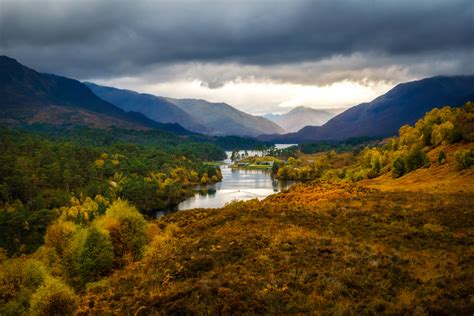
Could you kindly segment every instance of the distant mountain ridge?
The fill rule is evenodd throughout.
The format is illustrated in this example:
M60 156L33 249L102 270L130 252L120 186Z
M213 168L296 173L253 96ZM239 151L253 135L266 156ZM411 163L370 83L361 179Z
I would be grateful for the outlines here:
M473 100L474 92L474 75L464 76L440 76L399 84L388 92L370 102L360 104L351 108L336 116L320 127L308 126L296 132L283 135L260 135L259 140L272 141L286 143L299 143L312 142L320 140L338 140L356 137L382 137L395 135L400 127L405 124L413 124L427 112L434 108L446 105L461 106L467 101Z
M284 133L283 129L275 123L263 117L250 115L239 110L225 103L214 103L198 99L179 99L167 98L168 101L174 104L184 111L188 113L204 125L212 129L222 135L257 136L262 134L271 133Z
M144 93L139 93L134 91L99 85L89 82L84 82L97 96L127 111L132 111L141 113L154 120L161 123L177 123L189 130L204 134L208 134L212 133L212 130L202 125L190 115L175 105L166 100L166 98Z
M39 73L19 63L14 59L6 56L0 56L0 122L11 124L20 124L43 123L61 125L67 124L82 125L101 128L114 126L122 128L137 129L147 129L156 128L179 133L190 133L177 124L160 124L137 112L127 112L97 97L87 86L76 80L56 75Z
M268 114L264 115L264 117L276 123L288 132L295 132L306 126L320 126L327 122L331 118L345 110L345 108L316 109L309 107L303 106L299 106L294 108L288 112L284 114Z
M127 111L136 111L145 115L158 122L165 123L178 123L184 127L194 132L210 135L226 135L249 136L253 137L267 133L283 133L284 131L280 126L262 117L251 115L238 110L228 104L222 103L213 103L205 100L191 99L176 99L141 93L129 90L120 89L98 85L90 82L83 83L88 86L93 92L101 98Z

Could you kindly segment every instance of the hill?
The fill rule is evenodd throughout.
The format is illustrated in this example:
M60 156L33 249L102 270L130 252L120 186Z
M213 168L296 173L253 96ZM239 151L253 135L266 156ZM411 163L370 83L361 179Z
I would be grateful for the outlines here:
M205 100L193 99L179 99L167 98L167 100L174 104L184 111L188 113L203 125L222 135L255 136L268 133L279 134L284 132L283 128L263 117L250 115L239 110L225 103L213 103Z
M360 158L350 159L355 153L328 153L321 155L326 160L327 178L299 184L281 193L273 195L262 201L237 202L218 210L200 209L174 213L155 222L160 229L146 255L140 262L112 275L103 287L88 291L81 302L82 313L117 313L126 306L135 306L145 313L197 313L288 314L292 313L365 314L470 314L474 309L470 296L472 292L469 246L474 238L473 205L473 182L472 104L461 111L448 108L432 111L413 128L402 128L399 137L379 149L366 148ZM379 164L374 157L384 161L407 153L409 147L417 148L422 145L431 166L423 165L397 178L381 163L381 176L357 182L335 180L345 172L333 172L337 169L365 168ZM470 152L470 163L460 170L458 152ZM429 130L435 131L431 140L415 137ZM301 160L287 162L302 171ZM441 131L447 121L456 123L453 128ZM388 155L384 157L373 155L378 150ZM129 284L136 284L133 292ZM109 298L113 292L118 298Z
M88 82L84 82L97 96L117 106L126 111L132 111L141 113L154 120L161 123L177 123L191 131L203 134L212 134L212 130L201 124L189 114L165 99L165 98L149 94L139 93L134 91L103 86Z
M382 137L395 135L400 127L405 124L413 124L427 112L434 108L445 105L460 106L466 102L471 100L474 93L474 76L439 76L401 84L398 85L385 94L367 103L363 103L353 107L336 116L320 127L306 127L297 132L283 135L263 135L259 139L285 143L299 143L312 142L320 140L338 140L356 137Z
M296 132L306 126L320 126L336 115L344 111L344 108L326 109L316 109L308 107L303 106L299 106L294 108L288 112L284 114L268 114L264 115L264 117L276 123L288 132Z
M44 123L59 125L83 125L102 128L114 126L123 128L138 129L145 129L156 128L181 133L190 133L177 124L160 124L137 112L127 112L97 97L87 86L76 80L51 74L42 74L22 65L15 60L6 56L0 56L0 122L11 124L21 124Z
M126 307L146 313L185 314L219 313L268 314L312 313L345 314L471 314L474 308L469 296L472 291L469 247L474 237L472 183L474 176L473 167L460 171L456 165L456 151L474 150L472 141L436 146L426 154L436 162L440 151L446 152L446 161L413 171L399 178L383 176L354 183L345 181L323 180L302 183L262 201L237 202L220 209L196 209L169 215L155 222L159 228L145 256L140 262L115 273L104 282L86 292L80 304L81 313L118 313Z

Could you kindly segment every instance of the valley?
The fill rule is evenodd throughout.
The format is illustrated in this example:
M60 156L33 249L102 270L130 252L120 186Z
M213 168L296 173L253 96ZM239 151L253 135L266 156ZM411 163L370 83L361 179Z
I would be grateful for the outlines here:
M0 316L179 315L251 315L474 316L474 0L404 1L314 1L302 0L228 1L0 0Z
M7 56L0 56L0 315L199 315L256 314L471 315L474 311L473 295L474 199L474 75L435 76L399 84L373 100L355 106L318 109L298 106L283 114L252 115L224 102L212 102L198 98L174 98L105 86L34 70ZM220 86L201 82L198 89L219 90ZM332 89L329 85L314 90ZM240 85L238 80L227 85Z
M32 311L58 310L66 314L116 314L125 310L135 314L181 314L230 313L273 314L325 312L329 313L404 314L468 314L474 310L471 299L472 261L470 249L474 243L474 192L471 184L474 179L473 104L468 102L461 108L433 109L413 126L402 126L397 137L380 140L363 140L308 146L279 146L253 152L271 155L273 163L271 171L236 169L208 162L239 156L248 159L244 151L230 152L206 142L194 142L192 134L185 137L164 131L103 130L30 125L29 130L3 129L1 135L2 187L0 281L0 312L4 314L26 314ZM180 211L166 212L170 205L176 205ZM192 192L198 183L201 189L194 197Z

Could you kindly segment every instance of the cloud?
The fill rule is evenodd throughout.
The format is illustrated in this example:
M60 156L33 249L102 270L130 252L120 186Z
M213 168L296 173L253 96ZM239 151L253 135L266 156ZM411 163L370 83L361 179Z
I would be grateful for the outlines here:
M289 105L304 102L308 105L322 106L333 104L330 97L320 91L348 82L359 89L352 101L358 102L400 82L441 74L474 74L473 0L387 1L365 0L295 0L288 1L268 0L251 1L211 0L137 0L133 1L117 0L0 0L0 54L6 54L39 71L60 74L83 80L97 81L164 95L168 93L232 102L253 113L282 110L279 105ZM346 105L350 101L337 99L340 105Z
M92 1L38 0L34 1L18 0L2 0L0 46L3 51L31 65L42 69L80 77L132 75L160 65L179 64L189 62L212 63L229 63L264 66L326 60L336 56L350 56L354 54L377 54L389 56L419 56L448 51L470 52L474 46L472 27L473 6L471 0L394 1L354 0L313 1L309 0L275 1L222 1L212 0L198 1L186 0L149 1L145 0L129 1L112 0Z

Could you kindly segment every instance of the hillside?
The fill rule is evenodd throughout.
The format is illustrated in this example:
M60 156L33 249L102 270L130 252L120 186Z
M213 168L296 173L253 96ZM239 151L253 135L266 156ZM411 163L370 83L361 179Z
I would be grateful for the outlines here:
M382 190L371 187L380 180L369 180L362 184L320 181L297 185L286 192L274 195L261 202L255 201L235 203L222 209L200 209L175 213L155 222L159 228L144 259L114 274L105 282L86 293L81 302L80 313L117 313L125 308L133 312L140 310L145 313L246 313L255 314L321 313L338 314L350 313L363 314L471 314L474 310L470 295L474 289L470 281L473 277L469 248L474 239L472 186L466 186L467 190L441 190L431 193L431 187L398 190L398 184L417 177L421 181L424 174L415 173L393 181ZM473 168L461 174L455 168L449 155L448 162L438 176L441 180L446 175L453 175L465 184L474 182Z
M191 131L204 134L212 134L212 130L202 125L190 115L165 99L165 98L149 94L140 93L133 91L97 85L89 82L83 83L88 86L95 94L104 100L113 104L126 111L132 111L141 113L154 120L161 123L177 123Z
M3 234L10 239L8 253L25 251L24 241L46 242L36 252L9 259L5 250L0 251L0 313L5 314L113 314L309 314L470 315L474 312L473 291L472 247L474 240L474 147L473 104L469 103L462 108L433 109L413 127L405 126L400 129L400 136L386 140L380 146L352 152L327 152L309 156L299 154L276 166L277 175L286 167L286 175L304 178L313 169L319 171L287 190L260 201L234 202L219 209L196 209L173 213L158 219L146 220L131 203L114 195L74 198L53 211L43 210L49 217L31 215L26 228L21 202L5 203L0 218ZM119 167L123 162L133 172L136 158L158 160L163 156L152 152L140 157L141 147L117 146L124 151L121 155L108 155L101 149L90 155L76 157L99 167L89 169L99 176L106 170ZM143 181L144 189L152 182L159 182L158 188L166 192L190 180L191 170L186 171L187 159L172 159L178 165L166 175L152 171ZM120 187L130 190L131 196L139 199L138 207L150 202L133 181L129 187L115 173L113 193L121 193ZM12 134L4 143L21 153L22 161L29 159L44 161L40 156L28 156L29 146L17 146ZM26 171L28 164L21 163L16 167ZM21 143L30 143L32 138L24 137ZM80 151L71 150L69 142L69 156ZM27 200L30 192L21 190ZM207 149L201 147L201 154L206 155ZM147 194L157 194L155 187ZM133 173L125 176L131 181Z
M214 313L287 314L292 313L367 314L471 314L474 310L470 294L473 290L470 246L474 241L474 188L473 155L472 104L461 110L444 109L432 111L414 127L400 129L400 136L380 149L367 148L362 153L322 154L327 169L325 178L296 185L284 192L273 195L262 201L237 202L217 210L198 209L172 214L155 222L159 229L145 256L140 262L112 275L106 283L87 292L82 299L81 313L117 313L126 306L147 313ZM395 161L424 142L429 168L424 161L414 170L402 175L395 175L396 161L389 171L380 161ZM382 174L356 183L339 180L346 174L337 171L371 167L379 165ZM305 156L287 162L303 171ZM457 123L451 128L442 131L438 126L447 127L447 121ZM463 169L459 169L460 153L465 153ZM420 137L428 130L431 140ZM385 152L385 156L376 156L375 151ZM113 293L121 299L110 298L109 293Z
M270 140L285 143L301 143L322 140L335 140L366 136L371 137L381 137L395 135L400 127L405 124L413 124L427 112L433 108L445 105L460 106L466 102L471 100L474 93L474 76L439 76L416 81L400 84L395 87L385 94L367 103L363 103L353 107L336 116L320 127L306 127L297 132L283 135L264 135L259 138L263 140Z
M44 123L59 125L83 125L102 128L111 126L135 129L146 129L155 128L182 133L189 133L178 124L160 124L137 112L127 112L97 97L87 86L76 80L50 74L39 73L22 65L15 60L5 56L0 56L0 122L11 124L21 124Z
M225 103L212 103L204 100L192 99L177 99L167 98L167 100L174 104L184 111L188 113L202 124L222 135L255 136L268 133L279 134L284 132L283 128L263 117L250 115L239 110Z
M326 109L316 109L308 107L303 106L299 106L294 108L290 111L284 114L268 114L264 115L264 117L276 123L283 128L287 132L296 132L306 126L320 126L327 122L327 121L345 110L344 108Z

